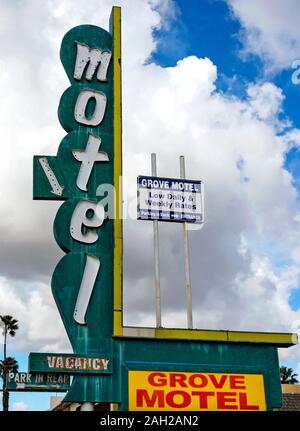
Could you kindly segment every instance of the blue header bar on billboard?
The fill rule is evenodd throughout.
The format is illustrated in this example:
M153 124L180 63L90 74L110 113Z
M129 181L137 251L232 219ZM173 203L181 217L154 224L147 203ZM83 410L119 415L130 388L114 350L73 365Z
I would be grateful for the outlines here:
M138 187L143 188L164 190L168 190L185 191L190 192L201 193L201 181L186 180L180 179L175 179L160 177L142 176L138 176L137 181L138 179Z

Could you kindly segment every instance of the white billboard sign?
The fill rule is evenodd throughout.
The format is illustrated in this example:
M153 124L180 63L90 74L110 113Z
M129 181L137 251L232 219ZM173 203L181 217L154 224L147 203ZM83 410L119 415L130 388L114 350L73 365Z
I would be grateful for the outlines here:
M147 220L154 220L180 222L203 223L203 183L199 181L158 177L142 176L137 177L138 193L138 219Z

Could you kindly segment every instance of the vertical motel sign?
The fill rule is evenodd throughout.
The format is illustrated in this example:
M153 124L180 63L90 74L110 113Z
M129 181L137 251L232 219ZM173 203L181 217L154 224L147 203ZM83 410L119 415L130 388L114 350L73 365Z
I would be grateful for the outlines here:
M59 120L67 134L61 142L56 156L34 156L34 184L33 191L34 199L64 200L56 216L54 223L54 235L58 244L66 254L58 263L52 276L52 292L75 354L80 356L104 358L110 362L112 356L113 310L119 309L114 297L114 289L121 287L121 226L119 202L119 178L121 174L120 44L120 8L113 7L110 23L110 32L92 25L84 25L76 27L67 32L62 41L60 53L61 60L71 84L61 96L58 111ZM74 378L71 390L77 397L78 401L97 401L99 397L99 376L82 373ZM113 217L107 217L106 194L101 196L97 190L100 185L114 185ZM103 372L111 373L111 364Z

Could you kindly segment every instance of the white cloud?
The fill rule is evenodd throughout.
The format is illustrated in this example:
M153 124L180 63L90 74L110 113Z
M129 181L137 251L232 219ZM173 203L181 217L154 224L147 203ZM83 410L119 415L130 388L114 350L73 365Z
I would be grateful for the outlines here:
M300 247L296 247L298 248L295 248L292 254L292 256L295 262L299 264L300 262Z
M53 299L49 285L39 282L31 282L12 280L2 277L0 280L0 315L7 314L13 315L19 322L19 329L14 337L8 337L8 355L11 350L18 351L30 351L30 349L42 349L42 347L56 348L60 351L70 349L61 320ZM43 345L48 344L48 346Z
M14 402L12 407L12 411L26 411L28 410L28 406L25 402L19 401L21 402Z
M250 105L253 109L253 111L260 119L265 120L270 120L274 121L278 115L278 113L282 111L282 104L284 97L281 89L277 87L273 84L269 82L266 82L261 85L255 84L249 86L247 91L250 101Z
M242 37L244 44L244 51L248 54L256 54L260 56L266 64L268 71L275 71L291 67L293 60L299 59L300 53L299 19L300 15L300 4L298 0L253 0L249 1L245 0L226 0L231 7L233 13L240 21L244 31Z
M206 224L202 230L190 232L191 262L195 325L203 328L290 331L293 322L300 320L300 310L293 311L288 303L291 292L299 283L298 257L299 215L298 195L290 175L283 167L285 153L294 145L300 145L299 130L292 129L285 133L286 123L279 119L283 98L281 90L272 83L249 84L247 100L226 96L216 88L217 66L209 58L185 57L173 67L164 68L146 61L157 44L152 35L152 29L175 16L170 1L156 2L157 10L153 11L146 0L132 0L128 2L90 0L83 9L79 0L69 1L51 1L17 4L7 1L1 3L0 47L3 54L1 88L0 124L2 133L2 156L0 160L0 193L3 204L0 209L0 313L10 313L20 320L20 333L11 341L14 349L64 350L69 345L50 291L50 278L56 264L62 255L54 241L51 227L58 205L50 202L32 202L32 154L54 154L64 133L58 122L56 111L60 96L69 83L58 60L59 44L65 32L73 26L86 22L106 27L112 4L122 4L123 10L123 133L125 189L135 213L136 175L150 173L150 152L158 152L158 175L171 177L179 174L179 155L185 154L187 176L205 181ZM125 323L154 325L152 225L146 222L126 220L124 224L125 240ZM182 229L180 225L160 224L163 323L167 326L185 326L185 305L182 245ZM285 350L285 354L299 359L298 348Z

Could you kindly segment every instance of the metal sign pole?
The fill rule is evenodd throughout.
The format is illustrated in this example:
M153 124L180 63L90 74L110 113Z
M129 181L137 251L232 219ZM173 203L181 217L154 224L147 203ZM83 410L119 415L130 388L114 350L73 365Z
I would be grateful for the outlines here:
M187 223L185 222L183 223L184 241L184 253L185 275L185 282L187 301L187 321L188 329L193 329L192 303L192 292L190 272L189 255L188 232L187 227ZM185 179L185 161L184 156L180 156L180 175L181 179Z
M159 253L159 239L158 224L158 220L153 220L153 226L154 248L154 253L155 275L155 292L156 314L156 327L161 327L161 304L160 281L160 276ZM155 177L157 176L156 153L151 153L151 175Z

